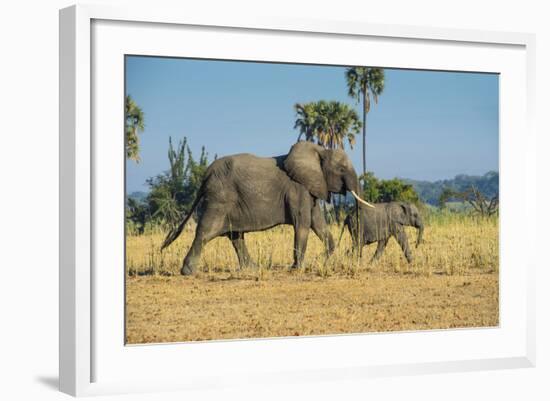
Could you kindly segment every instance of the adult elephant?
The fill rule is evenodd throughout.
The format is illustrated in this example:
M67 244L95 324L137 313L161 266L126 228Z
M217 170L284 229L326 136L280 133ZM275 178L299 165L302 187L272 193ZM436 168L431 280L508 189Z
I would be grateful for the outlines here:
M403 202L390 202L388 203L376 203L374 208L370 209L364 208L360 210L360 225L357 224L357 219L355 214L349 214L346 218L340 234L340 241L344 230L347 226L352 238L352 243L355 250L361 250L363 246L377 242L377 249L371 261L377 260L382 254L390 238L395 237L401 248L408 262L411 263L413 258L409 246L407 236L404 229L405 226L411 226L418 229L418 234L416 244L416 248L421 243L424 227L423 221L418 209L414 204ZM358 229L362 234L361 242L359 239Z
M357 196L358 184L357 175L349 158L343 150L329 150L310 142L297 142L286 155L270 158L263 158L248 154L239 154L221 158L213 162L208 168L196 198L188 215L177 228L168 234L162 246L163 250L179 236L193 211L198 206L199 217L194 240L184 260L181 272L184 275L192 274L198 265L202 249L207 242L218 236L226 236L231 240L241 266L252 264L244 239L245 233L265 230L281 224L291 224L294 228L294 269L301 266L306 248L310 227L322 241L330 255L334 249L334 241L327 227L319 205L319 200L329 200L330 193L338 193L345 194L348 190L360 201L368 204Z

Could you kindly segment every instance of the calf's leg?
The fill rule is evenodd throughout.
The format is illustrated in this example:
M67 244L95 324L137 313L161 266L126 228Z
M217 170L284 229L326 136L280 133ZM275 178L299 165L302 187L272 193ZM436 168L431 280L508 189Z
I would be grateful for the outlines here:
M413 258L412 254L410 250L407 237L403 227L399 227L396 233L396 237L397 241L402 249L408 263L412 262Z
M236 252L239 261L240 269L248 266L252 267L256 267L256 264L252 261L247 249L244 238L244 233L240 232L232 232L228 234L228 235Z
M381 257L386 246L388 242L388 238L384 238L386 239L379 240L377 244L377 248L376 251L371 260L371 262L373 262L377 260Z

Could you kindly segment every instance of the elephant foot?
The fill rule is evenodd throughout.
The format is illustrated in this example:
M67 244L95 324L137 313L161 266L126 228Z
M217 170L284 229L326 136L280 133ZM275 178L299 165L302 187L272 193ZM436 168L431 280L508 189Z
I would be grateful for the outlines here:
M244 265L245 268L258 269L259 267L255 262L251 261L250 261Z
M259 267L255 262L250 259L245 260L247 261L243 261L239 263L239 269L244 269L248 268L253 269L258 269Z
M181 275L188 276L193 274L194 270L193 268L187 265L184 265L181 270Z

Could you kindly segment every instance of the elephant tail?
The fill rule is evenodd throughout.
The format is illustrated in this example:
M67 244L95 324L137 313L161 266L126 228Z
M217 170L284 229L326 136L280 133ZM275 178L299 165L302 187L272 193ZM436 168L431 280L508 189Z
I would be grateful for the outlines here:
M171 230L168 234L163 243L161 247L161 251L168 247L172 242L176 240L183 230L186 224L191 217L200 200L202 199L203 195L203 189L204 183L200 188L194 201L187 215L183 220L176 228Z

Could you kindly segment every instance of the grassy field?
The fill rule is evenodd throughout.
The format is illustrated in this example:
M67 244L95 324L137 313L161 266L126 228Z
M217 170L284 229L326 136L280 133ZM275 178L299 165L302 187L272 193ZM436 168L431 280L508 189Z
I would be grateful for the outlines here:
M161 254L158 248L165 235L161 232L149 232L142 236L129 235L127 239L127 309L126 334L128 343L174 342L200 340L289 336L469 327L498 326L498 219L479 219L459 214L428 216L423 245L413 251L416 259L409 266L394 238L390 241L382 258L373 264L368 263L377 245L366 246L361 260L346 254L351 244L349 235L345 233L341 244L329 259L325 259L321 242L311 232L303 270L291 271L293 236L291 227L283 226L264 232L247 234L246 240L251 256L259 263L259 268L239 270L236 256L228 238L218 238L209 243L204 250L200 271L191 277L180 277L179 268L193 238L193 228L189 227L174 244ZM408 228L410 246L414 246L416 231ZM339 235L339 227L335 224L331 229L335 238Z

